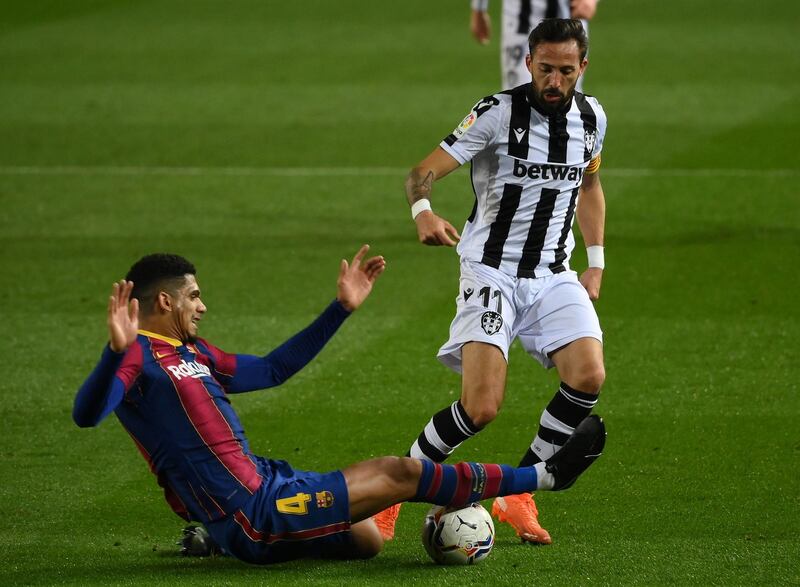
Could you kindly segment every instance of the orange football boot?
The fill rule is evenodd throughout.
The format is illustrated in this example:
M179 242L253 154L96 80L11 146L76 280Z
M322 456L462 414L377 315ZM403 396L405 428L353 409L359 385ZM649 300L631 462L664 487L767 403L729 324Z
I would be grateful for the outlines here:
M372 516L385 542L394 539L395 527L402 503L398 503Z
M511 495L496 498L492 507L492 515L502 522L510 524L514 529L519 537L525 542L547 545L551 544L552 540L548 532L538 523L538 511L532 494L525 493L517 495Z

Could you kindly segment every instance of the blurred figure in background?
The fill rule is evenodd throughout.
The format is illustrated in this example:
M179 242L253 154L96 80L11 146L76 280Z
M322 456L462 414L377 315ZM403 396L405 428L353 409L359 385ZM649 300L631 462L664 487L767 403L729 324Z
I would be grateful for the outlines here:
M598 0L503 0L502 12L501 45L500 55L502 83L503 89L509 89L532 80L524 58L528 53L528 34L545 18L569 18L580 19L588 38L588 22L595 14ZM491 24L488 12L490 0L471 0L471 11L470 28L473 36L480 44L488 44L491 36ZM580 92L584 91L581 77L576 88Z

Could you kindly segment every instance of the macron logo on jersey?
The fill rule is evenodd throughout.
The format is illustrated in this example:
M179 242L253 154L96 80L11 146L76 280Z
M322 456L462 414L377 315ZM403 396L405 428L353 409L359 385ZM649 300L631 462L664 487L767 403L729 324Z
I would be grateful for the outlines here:
M167 368L175 377L179 381L185 377L191 377L197 379L211 375L209 367L195 361L187 362L183 359L179 365L175 365L167 366Z

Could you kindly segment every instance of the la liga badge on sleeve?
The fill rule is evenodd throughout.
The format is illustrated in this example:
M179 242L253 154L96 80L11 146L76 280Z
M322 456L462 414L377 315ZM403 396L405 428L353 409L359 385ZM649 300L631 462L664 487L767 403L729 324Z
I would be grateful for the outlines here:
M477 117L476 113L471 111L462 121L458 126L453 132L453 133L458 139L470 128L475 121Z

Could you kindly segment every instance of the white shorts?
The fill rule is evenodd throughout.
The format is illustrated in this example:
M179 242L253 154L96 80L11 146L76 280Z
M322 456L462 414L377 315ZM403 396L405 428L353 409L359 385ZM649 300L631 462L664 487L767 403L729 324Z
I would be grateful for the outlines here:
M457 311L450 327L450 338L440 349L437 356L442 363L457 372L461 373L461 347L468 342L483 342L499 347L508 362L508 349L515 338L519 338L523 348L546 368L554 367L549 355L560 348L580 338L590 337L602 342L602 332L596 312L587 292L578 280L575 272L570 271L539 278L517 278L480 263L472 261L462 261L459 295L456 299Z

